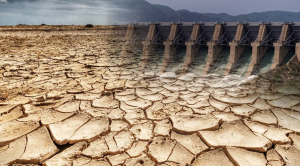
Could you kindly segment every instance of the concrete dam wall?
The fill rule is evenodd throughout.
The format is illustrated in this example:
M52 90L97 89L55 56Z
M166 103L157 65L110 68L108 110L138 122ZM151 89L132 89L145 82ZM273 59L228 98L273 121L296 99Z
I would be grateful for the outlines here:
M271 23L267 22L253 23L227 23L223 22L209 23L204 22L185 23L179 22L165 23L152 22L148 23L130 24L127 29L126 40L126 44L142 44L143 48L143 61L150 61L155 54L160 54L163 58L162 66L160 72L173 71L187 72L191 71L198 74L213 74L224 75L235 74L245 76L249 76L255 74L261 74L277 67L292 62L299 62L300 58L300 23L290 23L286 22L280 23Z

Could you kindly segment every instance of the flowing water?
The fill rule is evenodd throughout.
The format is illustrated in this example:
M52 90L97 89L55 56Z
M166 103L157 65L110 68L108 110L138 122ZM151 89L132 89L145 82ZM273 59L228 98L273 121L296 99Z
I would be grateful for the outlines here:
M295 55L295 50L294 50L290 52L287 56L284 62L283 63L283 64L287 64Z
M201 75L206 63L208 54L208 48L206 47L204 48L203 48L195 58L190 66L189 65L188 71L189 71L196 74Z
M220 56L219 57L216 63L210 73L214 74L223 75L227 66L228 62L229 62L230 54L230 49L229 47L225 49L224 49Z
M269 71L274 61L274 49L271 49L268 51L267 52L263 58L260 64L256 73L258 75L266 72Z
M166 68L165 71L168 72L172 72L181 71L186 58L186 48L181 48L177 50L175 55L174 57Z
M252 49L249 49L245 51L241 57L236 67L233 71L232 74L240 75L241 76L245 76L246 73L250 63L251 63L252 51Z
M163 47L156 48L154 52L154 55L150 56L148 61L146 62L144 70L146 72L151 72L158 73L160 71L164 58L164 47L162 46Z

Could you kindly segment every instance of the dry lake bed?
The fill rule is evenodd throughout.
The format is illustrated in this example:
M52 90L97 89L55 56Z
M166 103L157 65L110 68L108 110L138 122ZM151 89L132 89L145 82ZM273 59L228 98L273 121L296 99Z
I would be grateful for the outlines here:
M221 76L213 74L201 75L187 71L180 74L163 70L163 55L154 55L144 62L142 44L125 44L124 39L126 28L110 27L98 27L87 29L71 26L66 27L44 26L34 27L0 27L0 165L20 166L32 165L55 166L115 166L119 165L132 166L232 166L281 166L285 165L296 166L300 164L300 86L293 84L280 85L267 77L253 76L246 78L237 75Z

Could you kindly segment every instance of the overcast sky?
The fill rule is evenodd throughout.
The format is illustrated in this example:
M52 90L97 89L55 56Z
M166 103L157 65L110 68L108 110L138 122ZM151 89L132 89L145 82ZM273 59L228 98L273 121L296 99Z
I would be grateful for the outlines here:
M155 4L160 4L168 6L176 10L183 9L187 9L194 12L205 13L227 13L232 15L245 14L255 12L272 11L276 10L285 11L296 12L300 12L300 0L146 0L149 2Z
M89 24L112 24L114 23L112 19L107 17L119 11L125 11L127 9L118 8L112 3L120 0L0 0L0 25L6 25L29 24L39 24L43 23L50 24L62 24L66 25L75 24L82 24L80 25Z
M88 23L97 24L110 24L119 23L118 19L126 22L130 19L125 15L132 17L132 11L137 9L138 5L134 6L133 4L137 4L135 0L56 0L0 0L0 25L32 24L39 24L43 23L50 24L79 24L83 25ZM232 15L245 14L256 12L272 11L277 10L283 11L300 12L300 0L223 0L145 0L150 3L155 4L160 4L168 6L176 10L183 9L187 9L194 12L205 13L227 13Z

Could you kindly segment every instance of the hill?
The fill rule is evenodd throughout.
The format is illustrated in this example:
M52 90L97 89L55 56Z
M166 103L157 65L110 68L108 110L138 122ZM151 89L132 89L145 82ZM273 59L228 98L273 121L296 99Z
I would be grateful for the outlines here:
M233 16L225 13L205 13L191 12L185 9L181 10L175 10L167 6L152 4L144 0L120 0L116 5L122 8L128 9L132 13L119 13L121 17L117 20L128 21L134 21L134 13L136 14L135 20L140 22L157 21L177 21L179 16L179 20L183 22L198 21L210 22L221 21L223 20L227 22L233 22L242 21L255 22L266 21L277 22L288 21L292 20L292 21L296 22L300 21L300 12L271 11L265 12L258 12Z

